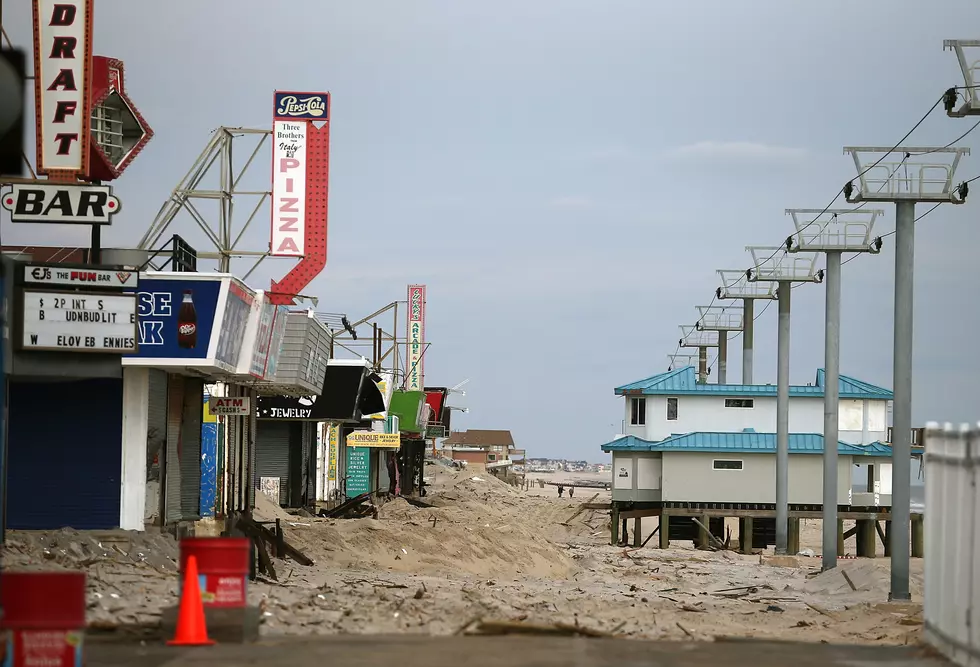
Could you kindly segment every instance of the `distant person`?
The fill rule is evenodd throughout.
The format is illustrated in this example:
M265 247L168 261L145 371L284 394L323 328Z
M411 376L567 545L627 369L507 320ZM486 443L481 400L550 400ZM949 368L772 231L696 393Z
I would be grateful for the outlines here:
M569 489L569 498L572 498L574 494L574 486L571 486Z
M564 486L559 484L557 488L559 498L563 497L564 490Z

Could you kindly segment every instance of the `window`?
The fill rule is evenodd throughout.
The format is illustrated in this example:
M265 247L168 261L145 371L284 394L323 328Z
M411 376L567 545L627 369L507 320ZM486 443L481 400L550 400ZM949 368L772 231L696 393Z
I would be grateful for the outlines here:
M667 398L667 421L673 421L678 419L678 398Z
M739 460L713 460L713 470L743 470L743 461Z
M631 425L645 425L645 418L646 398L631 398L631 414L630 421Z
M725 399L725 408L754 408L754 399Z
M492 453L491 453L487 455L487 460L492 462L497 460L497 455Z

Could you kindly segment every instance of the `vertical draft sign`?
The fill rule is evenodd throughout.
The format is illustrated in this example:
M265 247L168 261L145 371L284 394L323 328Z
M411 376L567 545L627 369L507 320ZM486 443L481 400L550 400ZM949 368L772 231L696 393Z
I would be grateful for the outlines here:
M57 180L73 180L87 175L90 129L91 105L90 94L92 59L92 22L93 0L33 0L37 156L38 172Z

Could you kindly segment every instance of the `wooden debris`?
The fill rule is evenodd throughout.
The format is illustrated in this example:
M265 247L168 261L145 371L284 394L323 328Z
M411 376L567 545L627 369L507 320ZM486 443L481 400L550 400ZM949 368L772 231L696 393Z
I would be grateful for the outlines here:
M685 633L688 637L692 639L696 639L695 635L678 622L676 622L677 627Z
M577 625L563 623L543 624L536 624L517 621L497 620L478 620L475 628L466 634L496 635L521 634L563 636L579 636L600 638L612 637L611 633L592 629ZM466 624L468 628L475 623Z

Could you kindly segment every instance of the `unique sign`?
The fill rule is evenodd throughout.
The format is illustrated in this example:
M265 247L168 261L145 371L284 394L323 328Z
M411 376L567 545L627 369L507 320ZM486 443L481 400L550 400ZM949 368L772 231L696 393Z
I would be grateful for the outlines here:
M111 217L121 209L121 203L112 193L112 187L85 184L53 183L51 184L15 184L0 199L3 208L10 212L11 221L17 223L82 224L94 224L107 225L111 223Z
M305 240L306 164L307 123L298 121L277 121L273 122L273 176L272 199L273 213L271 251L271 256L303 257Z
M352 498L371 491L371 467L370 448L358 447L349 447L345 450L347 455L346 478L346 498Z
M90 96L92 53L92 22L93 0L33 0L35 59L35 92L38 172L61 179L85 175L87 171L91 117Z
M362 430L360 431L353 431L346 436L345 440L347 447L399 448L401 443L400 433L386 433Z
M135 288L138 284L139 273L135 271L74 267L29 265L24 266L24 282L31 284L58 285L86 288Z
M121 60L100 56L93 56L91 87L92 94L91 125L91 149L89 157L89 178L107 181L118 178L153 136L153 131L128 96L124 88L124 65Z
M409 285L408 290L408 360L406 389L410 391L422 391L424 387L424 355L425 303L426 289L425 285Z
M208 401L208 409L212 415L229 416L249 416L251 412L250 398L246 397L225 397L211 396Z
M107 294L24 290L23 297L21 346L23 350L74 351L113 353L132 353L137 351L136 298L130 294Z

